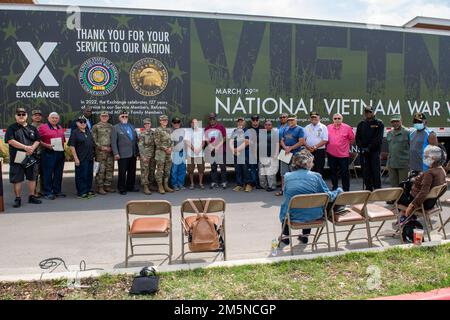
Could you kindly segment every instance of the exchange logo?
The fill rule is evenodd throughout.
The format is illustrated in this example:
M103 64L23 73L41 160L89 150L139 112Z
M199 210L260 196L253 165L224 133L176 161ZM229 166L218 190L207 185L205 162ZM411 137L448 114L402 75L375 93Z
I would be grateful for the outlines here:
M155 96L159 94L164 91L167 85L168 81L168 72L166 68L163 63L158 60L151 58L143 58L135 63L132 67L130 71L130 81L133 88L140 94L144 96Z
M119 72L115 65L109 60L103 57L92 57L84 62L79 69L79 82L82 88L88 93L94 96L103 96L112 92L117 86L119 79Z
M22 52L28 60L29 64L20 78L16 84L18 86L30 86L36 77L39 76L45 86L58 86L58 83L48 68L45 63L48 59L58 44L55 42L44 42L41 47L37 51L34 47L30 42L16 42Z

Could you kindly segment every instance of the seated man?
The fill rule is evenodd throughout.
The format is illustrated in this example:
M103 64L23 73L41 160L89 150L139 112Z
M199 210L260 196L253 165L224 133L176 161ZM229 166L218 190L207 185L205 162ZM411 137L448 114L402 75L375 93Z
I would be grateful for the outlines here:
M326 184L319 173L311 171L314 164L314 156L308 151L304 149L292 157L292 166L293 172L286 173L284 183L284 199L281 206L279 218L282 226L286 215L289 202L291 198L297 195L321 193L327 193L330 198L330 202L335 200L336 196L343 191L340 187L334 191L330 191ZM317 207L318 208L298 209L291 210L290 216L291 222L299 222L301 223L313 221L323 217L323 208ZM299 240L306 244L308 241L307 235L310 233L311 229L303 229L303 236L299 236ZM288 226L284 227L283 234L288 236ZM284 239L281 241L285 244L289 244L289 239Z
M402 212L403 217L399 220L402 222L412 213L414 209L420 207L423 203L426 210L431 209L435 204L437 200L431 199L424 202L425 198L432 188L446 183L446 172L442 165L442 154L441 150L438 146L428 145L424 151L424 157L423 161L425 165L429 166L428 170L419 174L415 179L410 192L406 189L404 192L398 203L405 206L408 206L405 212Z

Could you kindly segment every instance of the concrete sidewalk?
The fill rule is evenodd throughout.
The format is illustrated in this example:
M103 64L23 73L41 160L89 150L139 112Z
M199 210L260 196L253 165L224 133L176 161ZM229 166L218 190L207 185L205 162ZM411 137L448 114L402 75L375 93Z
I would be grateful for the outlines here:
M271 240L278 237L281 230L281 225L278 218L282 198L263 190L255 190L250 193L232 191L233 184L225 190L220 189L210 190L186 190L164 195L154 194L147 196L142 193L129 193L125 196L117 194L100 195L90 200L76 199L73 174L66 174L64 180L63 191L69 195L66 199L46 200L40 205L32 205L25 202L21 208L16 209L12 208L13 195L7 179L3 180L5 192L5 213L0 213L0 275L27 274L37 274L43 271L37 266L41 260L52 257L60 257L64 259L71 270L76 270L81 260L85 260L88 268L118 269L124 267L124 257L126 226L124 207L128 200L163 199L170 201L173 206L174 264L180 263L181 243L180 203L187 198L210 197L220 197L225 199L227 203L226 219L228 260L263 258L270 256ZM158 256L131 258L130 267L137 267L145 265L166 265L168 261L164 261ZM222 259L212 253L199 255L188 255L187 260L192 263L209 262ZM340 252L368 247L367 241L359 240L340 244ZM381 237L382 243L375 241L374 246L389 246L399 244L401 240L390 237ZM312 254L310 246L305 249L294 240L296 254ZM361 189L361 180L353 180L351 190ZM433 240L440 241L443 235L434 231L432 235ZM325 246L320 246L314 253L328 252ZM450 216L450 208L444 208L444 220ZM391 223L386 223L384 230L392 229ZM365 232L357 231L354 236L364 236ZM281 256L289 254L286 247ZM338 239L343 239L344 234L340 234ZM450 225L446 229L450 234Z

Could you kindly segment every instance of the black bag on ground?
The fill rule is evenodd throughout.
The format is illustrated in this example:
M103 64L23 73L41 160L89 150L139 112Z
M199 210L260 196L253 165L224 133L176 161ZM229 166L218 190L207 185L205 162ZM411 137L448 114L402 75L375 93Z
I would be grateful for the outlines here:
M423 225L419 222L415 216L412 216L404 225L402 229L402 237L404 242L407 243L413 243L414 239L414 229L422 229L423 231Z
M155 274L157 273L153 267L144 267L140 272L139 276L134 277L131 289L130 289L129 293L138 295L141 294L151 294L156 293L159 289L159 276Z

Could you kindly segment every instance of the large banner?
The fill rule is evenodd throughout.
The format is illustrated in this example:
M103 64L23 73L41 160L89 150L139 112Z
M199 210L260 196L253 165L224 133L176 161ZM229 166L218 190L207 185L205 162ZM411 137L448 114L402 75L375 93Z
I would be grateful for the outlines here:
M229 127L235 126L236 117L257 114L266 119L277 119L282 112L297 114L300 123L308 121L310 110L318 111L325 123L329 122L333 114L338 112L344 115L344 120L354 126L362 117L364 105L372 105L376 110L377 116L387 122L392 115L400 113L408 124L416 111L426 112L431 127L446 127L450 119L450 36L350 27L225 19L139 14L126 14L116 10L110 13L86 12L82 9L80 15L68 13L61 7L61 11L1 10L0 15L0 103L1 107L0 128L4 128L13 121L14 111L19 104L30 109L40 109L46 114L52 111L61 112L65 125L86 106L91 106L96 114L105 109L114 116L124 109L128 110L133 123L142 127L142 119L150 117L155 127L161 114L180 117L186 123L192 116L205 121L207 113L216 112L219 120Z

